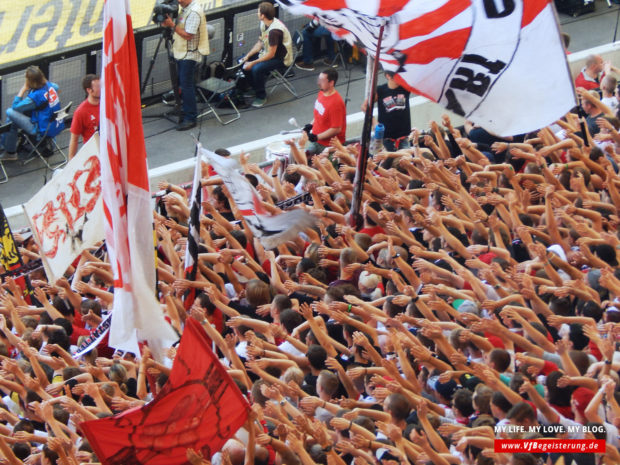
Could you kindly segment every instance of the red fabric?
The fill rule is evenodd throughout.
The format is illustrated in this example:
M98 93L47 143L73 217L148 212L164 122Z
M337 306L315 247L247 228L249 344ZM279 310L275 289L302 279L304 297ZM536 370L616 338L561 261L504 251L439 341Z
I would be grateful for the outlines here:
M82 136L84 142L88 141L90 138L99 127L99 115L100 109L99 105L94 105L88 102L88 100L84 100L74 112L70 130L72 134Z
M550 373L558 370L558 366L554 363L549 361L545 361L542 369L540 373L541 374L545 376L546 376Z
M346 108L343 99L337 91L327 97L320 90L314 106L314 120L312 134L319 134L331 128L341 127L341 129L337 136L341 143L345 144L346 124ZM329 139L317 141L320 144L327 147L330 143Z
M168 382L152 402L140 408L134 408L112 417L80 423L81 427L103 465L183 465L187 463L186 450L191 447L209 457L221 449L224 444L246 422L249 406L230 376L210 349L205 332L198 322L191 318L187 322Z
M210 323L214 326L219 333L223 333L224 329L224 319L222 311L220 309L216 308L213 313L212 315L207 318L209 322Z
M570 406L558 406L554 404L550 404L550 406L554 409L561 415L572 420L574 420L574 415Z
M505 346L501 338L497 336L490 333L484 333L485 338L496 348L506 349L505 348Z
M488 253L481 254L478 258L480 260L485 263L490 265L493 259L497 257L497 255L496 254L492 252L488 252Z
M91 331L73 324L72 326L73 328L72 334L69 336L71 345L76 345L78 344L78 340L80 336L89 336L91 332Z
M381 226L377 225L376 226L370 227L366 227L360 230L359 233L367 234L372 237L377 234L385 234L385 231Z
M590 350L590 354L594 356L598 361L602 361L603 357L598 347L594 342L590 341L588 345L588 346Z
M588 90L592 90L600 88L600 84L584 75L583 71L579 73L579 74L575 80L575 87L582 87Z

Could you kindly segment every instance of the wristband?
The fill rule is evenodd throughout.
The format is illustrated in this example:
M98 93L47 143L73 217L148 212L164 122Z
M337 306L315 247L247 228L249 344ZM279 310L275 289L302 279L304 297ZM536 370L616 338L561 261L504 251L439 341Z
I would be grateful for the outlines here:
M607 365L612 365L612 361L610 360L605 360L604 364L605 363Z
M330 445L322 449L323 452L330 452L332 449L332 445Z
M348 304L347 312L350 313L352 308L352 304Z

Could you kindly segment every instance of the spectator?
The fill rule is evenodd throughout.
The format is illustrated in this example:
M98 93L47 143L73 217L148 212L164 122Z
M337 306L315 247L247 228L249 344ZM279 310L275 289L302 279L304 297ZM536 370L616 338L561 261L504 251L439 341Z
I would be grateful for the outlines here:
M341 96L335 88L338 78L338 72L334 69L328 68L320 73L318 79L319 93L314 106L314 117L312 123L305 126L303 130L307 132L309 142L306 148L307 152L313 154L320 153L323 149L329 145L331 138L336 137L341 143L345 143L346 125L346 108L343 100Z
M252 106L258 108L264 106L266 102L266 96L265 83L270 73L275 70L290 66L293 59L291 35L287 28L275 15L274 5L268 2L261 2L258 7L258 18L260 22L260 34L258 42L253 47L242 59L244 70L249 72L247 76L250 84L253 88L255 96Z
M101 88L99 76L92 74L87 74L82 81L82 85L87 97L77 108L73 114L71 126L71 137L69 147L69 159L73 158L77 152L78 148L79 138L81 135L83 143L87 142L90 138L99 128L99 108Z

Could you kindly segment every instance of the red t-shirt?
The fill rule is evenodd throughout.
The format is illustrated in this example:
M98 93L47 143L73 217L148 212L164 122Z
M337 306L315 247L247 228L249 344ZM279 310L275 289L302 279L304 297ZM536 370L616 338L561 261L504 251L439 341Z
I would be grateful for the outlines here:
M346 108L343 99L337 91L326 97L320 90L314 106L314 120L312 134L319 134L331 128L341 127L341 129L337 136L341 143L345 144L346 122ZM317 141L320 144L326 146L330 144L330 140L326 139Z
M359 233L362 233L367 234L372 237L377 234L385 234L385 231L381 226L378 225L371 227L366 227L360 230Z
M85 143L89 139L99 127L99 105L94 105L88 102L88 100L84 100L78 107L74 113L70 130L72 134L81 135Z

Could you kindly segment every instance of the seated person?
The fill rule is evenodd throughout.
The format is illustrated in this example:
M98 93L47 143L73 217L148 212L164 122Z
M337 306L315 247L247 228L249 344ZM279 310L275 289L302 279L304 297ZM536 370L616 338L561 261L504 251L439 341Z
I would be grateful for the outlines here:
M266 102L265 82L271 71L291 65L293 60L292 45L292 38L287 28L279 19L275 18L275 9L272 3L266 2L261 2L258 8L258 16L261 22L259 40L249 52L242 58L243 68L247 72L247 78L255 93L255 99L252 104L253 107L262 107ZM254 58L257 53L258 57Z
M313 64L314 60L313 39L324 37L327 50L327 57L324 61L324 64L336 67L335 60L334 41L331 32L325 27L320 25L318 19L315 18L303 28L303 59L295 64L296 67L303 70L312 71L315 69Z
M64 127L64 122L51 121L53 113L61 108L57 85L48 81L42 71L36 66L30 66L26 71L24 84L14 100L12 105L7 111L7 123L11 123L10 131L2 135L0 143L6 152L0 160L4 161L17 160L18 129L22 130L30 136L36 136L37 139L45 135L52 137L56 136Z

